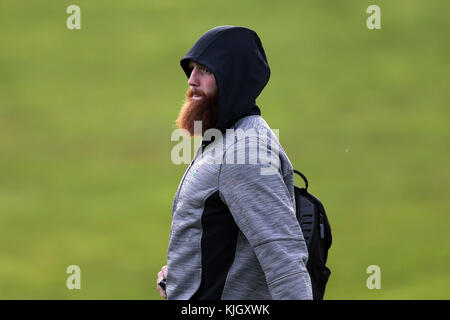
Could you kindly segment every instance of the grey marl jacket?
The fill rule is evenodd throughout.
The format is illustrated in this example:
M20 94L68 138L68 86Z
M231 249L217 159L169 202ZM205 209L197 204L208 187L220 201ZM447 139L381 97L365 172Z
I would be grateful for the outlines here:
M263 118L256 114L239 119L236 123L235 129L241 129L246 133L251 127L256 131L240 139L235 134L225 135L223 140L217 140L209 144L202 153L200 147L195 158L186 171L174 199L172 226L168 254L168 266L167 289L168 299L312 299L311 283L306 267L308 252L299 224L296 219L293 178L293 168L285 152ZM271 163L259 161L255 164L250 163L249 150L258 148L259 153L272 151L267 149L276 143L280 155L273 154L275 160ZM207 152L213 148L225 150L222 163L214 163L216 152ZM261 129L270 134L269 142L261 144ZM227 155L232 149L235 154L234 164L225 162ZM244 164L237 161L237 155L247 153ZM261 174L261 168L274 169L273 174Z

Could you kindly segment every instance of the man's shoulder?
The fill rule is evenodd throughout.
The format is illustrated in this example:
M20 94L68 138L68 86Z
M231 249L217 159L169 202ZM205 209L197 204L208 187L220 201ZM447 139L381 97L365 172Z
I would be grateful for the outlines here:
M257 137L257 140L263 140L269 143L273 143L280 144L278 137L279 137L279 129L272 129L263 117L259 115L251 115L242 118L235 122L232 128L227 129L226 136L231 139L235 141L250 137Z
M286 154L279 140L279 130L271 128L262 116L258 115L251 115L242 118L236 121L232 128L226 130L224 137L224 145L227 149L230 145L242 143L242 148L251 148L253 144L257 144L259 149L260 146L265 146L276 147L277 153Z
M234 130L240 129L245 131L246 130L254 129L255 131L264 130L271 130L270 126L268 124L262 116L258 115L250 115L242 118L236 121L233 127Z
M273 139L278 141L276 136L277 132L273 132L273 131L264 118L259 115L252 115L241 118L236 121L232 127L226 130L225 135L226 139L237 141L243 138L255 137L272 140Z

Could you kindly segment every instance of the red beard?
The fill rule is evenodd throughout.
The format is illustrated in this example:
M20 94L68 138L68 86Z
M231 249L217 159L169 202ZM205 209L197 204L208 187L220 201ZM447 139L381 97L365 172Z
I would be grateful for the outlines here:
M208 96L194 88L189 88L186 93L186 98L176 121L177 128L185 129L189 132L190 136L194 136L194 134L198 134L201 132L194 132L194 121L201 121L201 128L202 130L201 135L203 135L205 131L215 126L218 118L218 112L219 110L217 93L211 96ZM203 97L199 100L192 100L193 94Z

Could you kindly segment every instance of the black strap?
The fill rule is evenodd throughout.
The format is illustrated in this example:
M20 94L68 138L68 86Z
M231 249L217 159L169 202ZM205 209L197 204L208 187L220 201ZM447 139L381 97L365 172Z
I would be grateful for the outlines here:
M294 169L294 172L299 175L301 176L305 183L305 188L307 191L308 186L308 182L306 177L300 172Z

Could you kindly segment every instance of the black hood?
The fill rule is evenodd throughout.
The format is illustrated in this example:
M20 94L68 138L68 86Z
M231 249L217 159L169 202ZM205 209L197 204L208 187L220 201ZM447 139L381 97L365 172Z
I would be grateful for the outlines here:
M185 56L181 59L180 64L189 79L191 72L187 66L190 60L207 67L215 75L219 98L219 116L215 127L223 132L228 128L232 127L237 120L247 115L261 115L261 112L255 101L269 80L270 70L263 47L258 36L254 31L247 28L226 25L216 27L203 34Z

